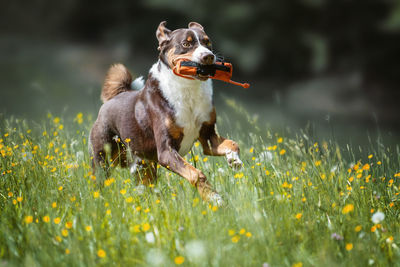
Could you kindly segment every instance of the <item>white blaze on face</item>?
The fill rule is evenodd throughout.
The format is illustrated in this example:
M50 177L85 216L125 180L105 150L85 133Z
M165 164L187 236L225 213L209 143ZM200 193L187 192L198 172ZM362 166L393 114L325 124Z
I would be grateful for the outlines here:
M192 31L194 34L199 45L198 46L194 51L192 55L192 56L191 60L195 62L200 63L201 61L202 56L206 54L213 54L212 51L202 45L196 32L194 31ZM215 60L214 58L214 62L215 64Z

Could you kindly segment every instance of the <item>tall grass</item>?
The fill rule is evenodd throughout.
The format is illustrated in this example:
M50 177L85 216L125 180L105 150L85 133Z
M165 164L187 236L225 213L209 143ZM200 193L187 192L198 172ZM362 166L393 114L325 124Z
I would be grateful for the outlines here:
M224 207L217 207L202 201L194 188L182 178L162 168L158 169L159 178L157 183L148 187L139 186L128 170L116 168L102 187L97 185L95 176L91 173L90 160L87 150L87 136L92 119L79 114L74 118L58 118L50 114L40 125L11 117L3 121L0 132L0 266L91 266L96 265L149 266L263 266L366 266L399 265L400 254L399 205L400 156L399 149L371 145L363 149L361 158L356 158L351 146L342 148L333 141L315 142L303 133L294 138L258 129L232 124L231 137L240 144L244 168L238 172L229 169L224 159L204 156L199 145L195 144L187 159L203 171L228 204Z

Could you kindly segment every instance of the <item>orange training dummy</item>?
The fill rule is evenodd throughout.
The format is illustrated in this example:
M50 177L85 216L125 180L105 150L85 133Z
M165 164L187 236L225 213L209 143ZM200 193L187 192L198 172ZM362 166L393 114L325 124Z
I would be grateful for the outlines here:
M194 76L198 75L201 77L207 77L213 79L219 80L243 87L244 88L248 88L250 85L247 83L242 83L236 82L231 80L232 74L232 64L230 63L217 61L215 64L207 65L203 65L192 61L182 60L178 61L173 71L177 75L184 78L191 79L195 79L189 76Z

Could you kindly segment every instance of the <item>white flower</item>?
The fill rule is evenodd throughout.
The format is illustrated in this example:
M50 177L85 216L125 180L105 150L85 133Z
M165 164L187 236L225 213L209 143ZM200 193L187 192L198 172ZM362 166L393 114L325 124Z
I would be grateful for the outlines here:
M331 173L335 173L338 169L338 165L334 165L331 169L330 171Z
M142 184L141 184L136 187L136 191L138 195L143 195L144 191L145 193L146 187L146 186Z
M155 237L153 233L154 232L148 232L147 234L146 232L145 238L148 243L154 243L155 241Z
M197 240L193 240L195 241L190 241L190 242L186 244L185 249L188 256L188 257L191 261L200 262L205 258L207 253L206 250L204 243L204 242Z
M83 161L84 159L84 152L83 151L80 151L76 152L76 157L77 161Z
M385 214L382 212L378 211L372 215L371 219L374 224L377 224L383 221L385 217Z
M265 161L267 162L272 160L273 158L273 154L271 152L267 151L264 151L260 153L259 158L260 161Z
M163 266L167 260L166 257L162 251L158 249L150 249L147 254L146 257L146 259L150 266Z

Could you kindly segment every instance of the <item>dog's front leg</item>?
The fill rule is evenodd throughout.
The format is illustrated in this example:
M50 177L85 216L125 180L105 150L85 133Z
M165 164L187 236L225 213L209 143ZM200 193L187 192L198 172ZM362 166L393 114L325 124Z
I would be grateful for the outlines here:
M225 156L230 167L236 170L242 169L243 164L239 157L240 151L239 147L236 142L233 141L220 136L215 132L215 123L204 123L200 131L199 141L202 145L204 154L208 155L217 156Z
M223 201L221 197L218 193L213 190L205 175L199 170L194 167L181 157L177 151L170 147L158 152L158 160L159 164L176 173L188 180L191 184L197 188L203 200L208 201L214 202L218 205L222 205Z

